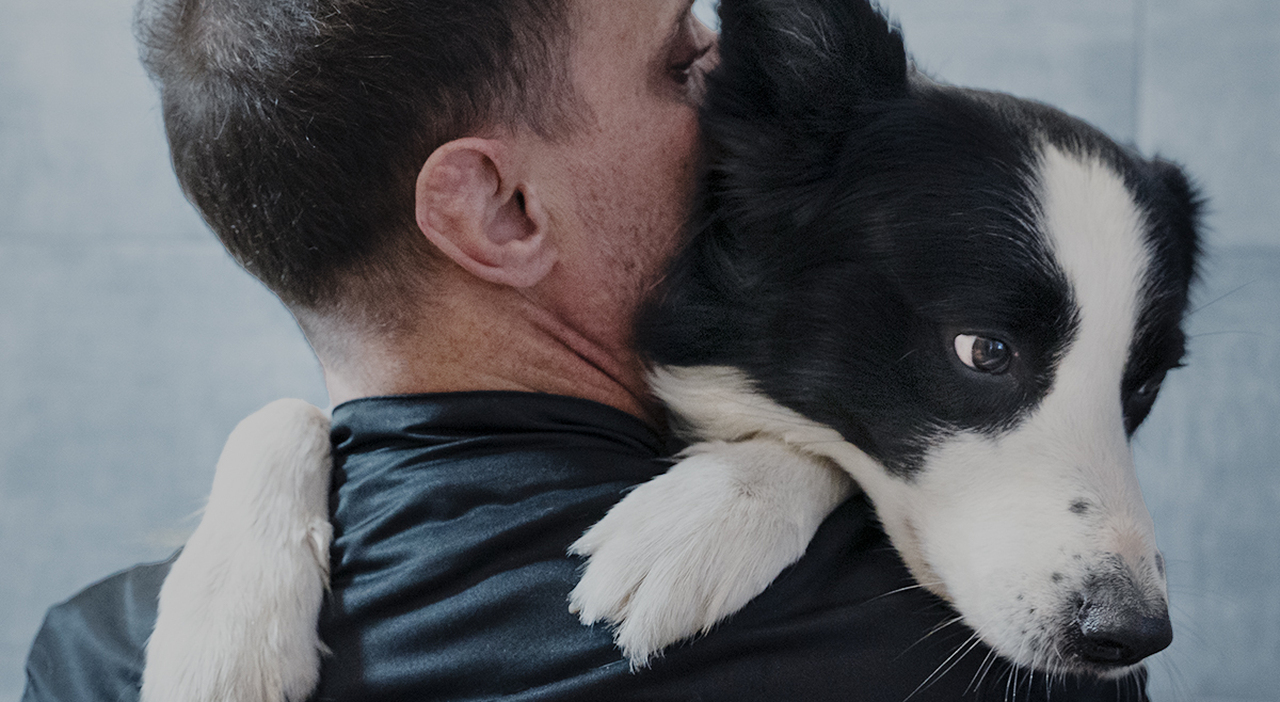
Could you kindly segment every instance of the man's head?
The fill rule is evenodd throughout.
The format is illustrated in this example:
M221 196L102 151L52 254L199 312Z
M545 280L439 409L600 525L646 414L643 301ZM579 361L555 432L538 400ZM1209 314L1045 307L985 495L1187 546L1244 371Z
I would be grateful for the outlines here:
M246 2L233 0L146 0L139 10L145 62L160 86L175 168L185 190L236 259L293 307L324 309L341 297L352 272L358 277L431 260L425 241L405 234L413 226L412 179L433 149L441 143L499 123L552 136L568 128L572 91L565 65L571 33L562 28L570 15L563 0L393 2L289 0Z
M419 308L445 271L465 270L487 283L523 290L570 325L600 326L599 317L625 315L671 251L688 208L696 146L696 111L686 78L711 39L690 15L689 0L143 0L139 15L145 62L160 86L176 171L185 190L232 254L303 319L358 318L366 329L389 329L432 314Z

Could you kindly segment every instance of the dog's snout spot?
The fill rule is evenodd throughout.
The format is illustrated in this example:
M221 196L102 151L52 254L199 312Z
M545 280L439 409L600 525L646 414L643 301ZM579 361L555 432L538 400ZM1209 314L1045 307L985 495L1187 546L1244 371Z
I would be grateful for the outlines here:
M1064 576L1061 572L1056 572L1051 575L1052 582L1056 584L1060 583L1064 580Z
M1082 500L1077 500L1071 504L1070 509L1071 512L1077 515L1082 515L1086 514L1090 511L1091 507L1090 503L1086 500L1080 499Z
M1155 558L1156 567L1159 574L1162 578L1166 577L1166 572L1165 559L1161 553L1157 552Z

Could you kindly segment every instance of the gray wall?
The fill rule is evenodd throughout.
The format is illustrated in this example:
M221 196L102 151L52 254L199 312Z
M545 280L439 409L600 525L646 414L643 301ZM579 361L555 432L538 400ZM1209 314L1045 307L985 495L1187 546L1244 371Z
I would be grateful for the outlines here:
M292 395L327 405L317 364L289 316L273 297L232 263L181 196L169 167L156 96L138 64L130 27L133 0L0 0L0 700L18 699L26 651L46 609L91 582L134 562L163 558L195 524L187 517L201 507L221 445L237 420L275 398Z
M292 395L325 404L317 365L286 312L227 259L180 196L167 164L155 97L136 63L129 27L132 0L0 0L0 485L0 700L19 696L23 656L46 608L113 570L166 555L188 528L206 490L221 442L238 419L274 398ZM923 67L954 83L1000 89L1058 104L1126 140L1185 163L1212 198L1210 256L1193 318L1190 367L1175 373L1136 445L1140 471L1169 567L1177 639L1153 664L1152 690L1157 700L1277 700L1280 679L1280 350L1280 1L1257 0L886 0Z

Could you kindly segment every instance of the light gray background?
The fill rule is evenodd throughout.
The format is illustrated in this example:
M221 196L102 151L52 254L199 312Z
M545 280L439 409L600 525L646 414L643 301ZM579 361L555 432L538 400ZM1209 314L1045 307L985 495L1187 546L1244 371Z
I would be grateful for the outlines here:
M326 404L317 364L279 303L230 262L183 200L169 170L155 96L137 64L130 29L132 0L0 0L0 700L19 697L25 653L47 607L115 569L167 555L206 493L221 441L240 418L274 398L295 396ZM1168 562L1177 639L1152 665L1155 700L1278 700L1280 693L1280 290L1280 0L886 0L923 67L952 82L1004 90L1049 101L1096 123L1116 136L1185 163L1212 198L1208 261L1193 318L1190 367L1175 374L1136 443L1140 472Z

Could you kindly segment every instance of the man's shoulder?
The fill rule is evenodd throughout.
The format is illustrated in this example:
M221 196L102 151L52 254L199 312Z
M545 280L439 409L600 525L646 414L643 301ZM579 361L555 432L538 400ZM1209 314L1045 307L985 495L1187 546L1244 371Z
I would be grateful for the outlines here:
M159 592L176 555L165 561L135 566L91 585L70 599L50 609L34 642L26 666L27 686L21 702L47 702L66 700L115 702L138 699L145 658L145 644L155 625Z

